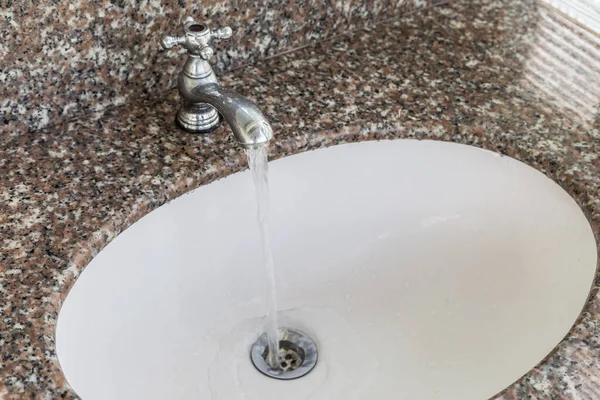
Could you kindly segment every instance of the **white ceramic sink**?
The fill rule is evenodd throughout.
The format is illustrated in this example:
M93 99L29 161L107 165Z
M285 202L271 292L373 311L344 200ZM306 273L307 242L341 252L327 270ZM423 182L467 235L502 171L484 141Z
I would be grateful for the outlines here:
M569 195L541 173L513 159L468 146L439 142L399 140L343 145L284 158L271 163L272 234L279 289L278 296L283 324L303 329L316 338L320 360L310 375L294 381L278 381L259 374L250 362L249 349L265 327L265 283L256 218L255 196L250 172L242 172L200 188L150 213L115 239L86 268L65 301L57 326L57 352L67 379L84 400L127 399L416 399L486 399L501 391L540 362L568 332L585 303L596 269L596 244L587 220Z

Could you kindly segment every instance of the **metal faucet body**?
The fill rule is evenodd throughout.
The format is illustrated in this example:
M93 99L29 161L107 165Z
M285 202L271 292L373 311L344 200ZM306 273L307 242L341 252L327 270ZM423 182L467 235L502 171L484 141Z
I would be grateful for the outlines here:
M168 36L163 38L161 42L163 48L168 49L180 43L188 50L187 58L178 80L178 89L182 99L182 105L177 114L176 120L178 125L186 131L196 133L208 133L219 127L222 117L228 123L237 141L245 148L257 148L268 143L273 136L272 128L263 114L253 102L245 97L221 86L209 62L210 58L214 55L214 51L210 46L210 42L214 39L226 39L231 37L232 32L229 26L212 31L205 26L195 22L192 18L188 16L184 21L184 36L176 37Z

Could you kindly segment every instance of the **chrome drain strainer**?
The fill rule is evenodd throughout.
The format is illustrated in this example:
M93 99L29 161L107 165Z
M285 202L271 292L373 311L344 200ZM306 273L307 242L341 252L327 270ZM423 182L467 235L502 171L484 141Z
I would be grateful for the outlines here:
M267 333L263 334L252 347L251 352L251 358L254 365L260 372L270 377L283 380L287 380L299 378L309 373L315 367L317 360L317 348L313 340L306 334L297 330L284 328L279 330L280 336L278 360L278 364L277 368L271 367L267 362L269 351Z

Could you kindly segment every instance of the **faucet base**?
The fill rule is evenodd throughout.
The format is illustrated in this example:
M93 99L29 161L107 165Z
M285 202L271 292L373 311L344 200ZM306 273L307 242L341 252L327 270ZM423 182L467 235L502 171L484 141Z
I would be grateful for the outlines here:
M222 118L218 111L212 106L206 103L185 103L178 112L176 120L179 127L188 132L193 133L208 133L213 131L220 126Z

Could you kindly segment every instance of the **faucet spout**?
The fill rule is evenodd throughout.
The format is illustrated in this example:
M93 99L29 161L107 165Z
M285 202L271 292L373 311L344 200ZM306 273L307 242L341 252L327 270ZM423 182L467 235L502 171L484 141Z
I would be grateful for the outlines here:
M205 103L215 108L222 116L229 125L236 139L243 147L248 149L257 148L267 144L273 137L273 131L269 123L263 114L251 100L233 91L227 89L221 86L217 83L210 83L197 86L187 92L185 96L187 101L195 103Z

